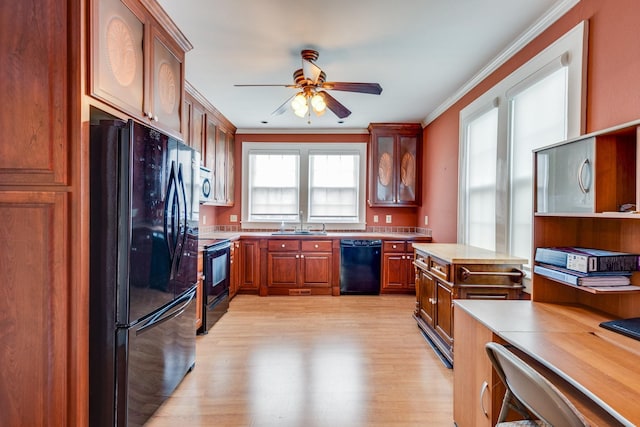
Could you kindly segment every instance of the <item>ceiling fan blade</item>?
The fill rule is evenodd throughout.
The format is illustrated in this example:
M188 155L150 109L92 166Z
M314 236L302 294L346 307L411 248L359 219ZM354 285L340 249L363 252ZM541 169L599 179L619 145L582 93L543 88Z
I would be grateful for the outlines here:
M235 87L283 87L294 88L298 87L296 85L286 84L234 84Z
M297 93L290 97L282 104L275 110L270 114L275 115L280 115L284 113L287 109L291 101L297 94Z
M335 115L341 119L348 117L351 113L351 111L333 97L327 92L322 91L317 93L319 93L323 95L325 102L327 106Z
M343 82L326 82L321 85L323 89L344 91L362 93L372 94L377 95L381 94L383 88L377 83L365 83Z
M302 58L302 62L304 77L312 82L312 84L317 84L320 76L322 72L322 69L309 60L303 59Z

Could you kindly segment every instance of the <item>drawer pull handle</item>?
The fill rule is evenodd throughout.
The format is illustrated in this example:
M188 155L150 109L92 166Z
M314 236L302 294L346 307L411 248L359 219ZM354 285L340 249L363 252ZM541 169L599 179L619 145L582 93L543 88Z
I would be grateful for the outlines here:
M320 245L316 244L313 246L317 249L319 246Z
M282 244L281 247L284 248L285 248L285 244Z
M493 272L481 271L471 271L465 267L460 267L460 272L461 280L465 281L474 276L506 276L510 278L512 282L516 283L520 283L526 274L521 270L514 268L508 272L503 272L497 271Z
M488 385L487 381L484 381L481 387L480 394L479 399L480 397L480 406L482 411L485 416L486 417L490 416L484 406L484 395L488 389Z

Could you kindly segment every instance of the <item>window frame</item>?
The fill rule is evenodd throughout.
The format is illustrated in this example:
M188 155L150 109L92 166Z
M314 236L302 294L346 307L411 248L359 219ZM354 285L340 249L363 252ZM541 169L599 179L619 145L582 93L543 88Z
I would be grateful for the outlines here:
M493 105L498 107L498 120L496 176L496 235L495 251L510 254L511 214L510 194L511 190L511 162L510 141L511 123L509 98L515 94L550 74L551 70L564 65L568 66L568 95L567 138L575 137L584 133L586 74L586 50L588 30L588 21L583 21L556 41L461 110L459 118L459 178L460 186L458 194L458 243L467 244L468 230L468 193L466 183L466 166L468 162L466 149L467 139L466 129L470 123Z
M256 142L244 141L242 145L242 164L243 168L241 198L242 198L241 229L263 229L270 230L280 228L282 220L253 220L250 215L249 194L249 172L250 153L261 152L267 153L292 152L298 152L300 156L299 161L299 210L303 210L303 220L305 228L321 228L324 224L327 230L366 230L366 177L367 143L363 142L345 143L336 142L316 143L302 142L298 143L290 142ZM329 218L310 220L309 215L309 171L310 165L309 154L356 154L360 157L358 162L357 217L352 221L333 221ZM285 221L285 228L290 229L297 225L298 221Z

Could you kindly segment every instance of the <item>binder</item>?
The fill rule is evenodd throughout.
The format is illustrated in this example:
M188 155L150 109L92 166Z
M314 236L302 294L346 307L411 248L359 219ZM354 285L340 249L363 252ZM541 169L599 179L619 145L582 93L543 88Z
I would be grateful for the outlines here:
M550 247L548 248L536 248L535 261L565 268L583 273L615 271L638 271L639 255L627 253L587 248L573 247Z
M630 272L625 275L621 274L611 274L595 275L580 273L550 265L534 265L534 272L543 276L571 284L576 286L599 287L605 287L626 286L630 284Z

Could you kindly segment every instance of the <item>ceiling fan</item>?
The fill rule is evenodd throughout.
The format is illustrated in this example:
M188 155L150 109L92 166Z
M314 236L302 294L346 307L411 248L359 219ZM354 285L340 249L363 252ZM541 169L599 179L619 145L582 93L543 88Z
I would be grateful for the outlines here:
M294 84L239 84L233 85L239 87L262 86L273 86L293 88L299 91L290 97L271 114L279 115L285 112L289 103L298 117L310 116L311 109L318 115L322 115L327 107L340 119L348 117L352 112L326 91L333 90L380 95L383 88L377 83L341 82L326 81L326 73L319 67L315 63L319 55L316 50L306 49L301 51L302 63L302 68L295 70L293 74Z

